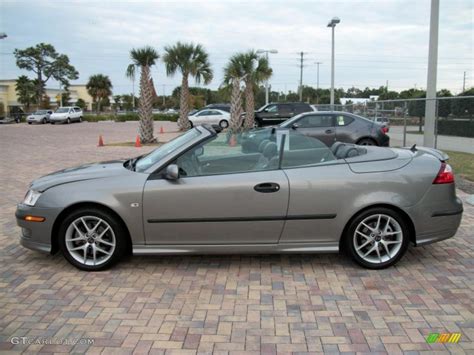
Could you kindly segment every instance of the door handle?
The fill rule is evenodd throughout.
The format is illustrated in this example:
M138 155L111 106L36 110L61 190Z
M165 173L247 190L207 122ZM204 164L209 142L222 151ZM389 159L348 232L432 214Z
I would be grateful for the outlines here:
M268 182L270 183L261 183L254 186L254 190L258 192L265 193L271 193L276 192L280 190L280 185L276 183L272 183Z
M334 132L332 129L328 129L324 132L327 134L330 134Z

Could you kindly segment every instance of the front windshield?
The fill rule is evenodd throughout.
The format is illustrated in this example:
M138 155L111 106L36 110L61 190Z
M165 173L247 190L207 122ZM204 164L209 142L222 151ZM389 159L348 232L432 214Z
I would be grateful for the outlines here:
M56 113L65 113L69 112L69 109L67 108L60 108L56 110Z
M159 147L148 154L144 156L137 161L135 166L135 170L139 172L143 172L144 171L180 147L186 144L201 135L200 131L196 129L192 129Z
M45 114L48 112L45 110L39 110L35 112L34 111L34 115L40 115Z

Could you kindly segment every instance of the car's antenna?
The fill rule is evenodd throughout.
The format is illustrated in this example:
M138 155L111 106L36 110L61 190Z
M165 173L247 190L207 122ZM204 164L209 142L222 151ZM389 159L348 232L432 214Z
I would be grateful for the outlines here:
M416 143L409 149L414 153L417 151L416 144Z

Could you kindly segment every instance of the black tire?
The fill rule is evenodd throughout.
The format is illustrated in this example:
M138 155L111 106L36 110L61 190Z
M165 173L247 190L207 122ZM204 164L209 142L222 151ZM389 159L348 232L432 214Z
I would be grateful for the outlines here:
M52 121L50 123L53 125L56 123Z
M69 118L67 118L66 123L69 124L71 123L71 119Z
M194 127L192 121L189 121L190 125L191 130L193 127Z
M45 118L43 118L42 123L45 124L47 123L47 119Z
M108 211L93 207L91 208L81 208L74 211L67 216L61 223L58 234L59 247L64 256L69 263L81 270L88 271L100 271L109 268L118 262L124 255L128 246L126 233L124 231L124 227L120 221ZM99 218L108 223L112 230L115 236L115 241L116 245L111 257L106 261L98 266L94 265L86 265L77 261L69 252L66 245L66 232L71 223L77 219L86 216L91 216Z
M31 125L32 123L33 122L29 122L27 123Z
M81 115L79 118L79 122L82 122L83 118Z
M360 213L349 222L342 240L342 247L345 253L347 254L359 265L369 269L383 269L395 265L403 256L407 251L410 239L410 229L404 217L397 212L391 209L382 207L374 207ZM354 238L356 238L356 229L359 224L367 218L375 214L379 214L388 216L395 220L400 226L402 233L402 240L400 248L392 258L384 262L374 263L363 259L357 252L354 243ZM370 248L370 244L367 248Z
M374 140L370 138L364 138L362 139L361 139L355 144L359 145L374 146L378 146L377 142Z
M222 120L219 122L219 126L223 129L224 129L228 128L229 124L227 120Z

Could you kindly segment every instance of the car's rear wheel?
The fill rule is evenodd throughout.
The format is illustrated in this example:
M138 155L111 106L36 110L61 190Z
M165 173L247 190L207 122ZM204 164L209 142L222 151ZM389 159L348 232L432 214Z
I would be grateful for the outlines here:
M28 124L32 124L32 122L28 122Z
M71 123L71 119L69 118L68 117L66 123L69 124Z
M81 115L79 118L79 122L82 122L83 117Z
M45 124L47 123L47 119L45 118L43 118L42 123Z
M373 139L367 138L363 138L357 142L357 145L374 146L378 145L377 144Z
M344 248L357 263L362 266L371 269L381 269L389 267L397 263L407 250L409 242L409 228L404 218L398 213L390 209L381 207L379 208L372 208L361 213L353 219L348 227L344 236Z
M123 228L113 215L100 209L92 208L76 210L64 219L59 229L59 245L62 252L66 259L73 265L81 270L92 271L98 271L106 269L118 262L124 253L127 243Z
M228 121L226 120L222 120L219 122L219 126L223 129L227 128L229 125Z

